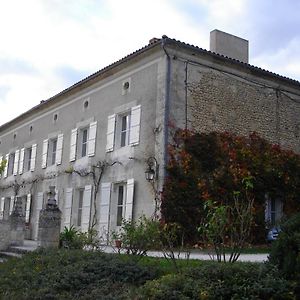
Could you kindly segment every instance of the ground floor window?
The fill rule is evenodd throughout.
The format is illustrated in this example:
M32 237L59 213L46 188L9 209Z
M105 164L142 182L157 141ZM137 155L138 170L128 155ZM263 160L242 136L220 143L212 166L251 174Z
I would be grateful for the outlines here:
M115 225L120 226L122 225L122 220L124 217L125 208L126 194L126 185L124 184L119 184L117 187L117 224Z

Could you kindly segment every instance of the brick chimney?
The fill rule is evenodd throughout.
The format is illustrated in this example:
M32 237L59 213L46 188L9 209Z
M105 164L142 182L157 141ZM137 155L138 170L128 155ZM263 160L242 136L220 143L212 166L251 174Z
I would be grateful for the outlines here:
M238 60L245 63L249 62L248 40L243 39L239 37L226 33L216 29L210 32L210 51Z

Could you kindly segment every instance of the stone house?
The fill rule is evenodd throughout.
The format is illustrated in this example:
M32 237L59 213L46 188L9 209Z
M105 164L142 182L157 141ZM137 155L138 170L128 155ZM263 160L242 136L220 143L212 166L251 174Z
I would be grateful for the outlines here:
M17 199L22 204L26 227L26 239L37 239L39 213L46 203L50 187L55 187L56 199L63 216L61 227L73 225L84 232L93 225L105 242L110 232L119 228L122 218L136 220L143 214L151 216L154 212L164 180L168 141L171 137L170 125L202 131L230 131L244 135L254 130L270 141L300 153L300 83L248 64L248 41L216 30L211 33L211 50L209 51L164 36L160 39L151 39L148 45L80 81L0 127L0 158L6 160L7 164L0 181L0 219L7 219L12 212ZM282 208L279 199L268 200L266 218L275 222L281 215Z

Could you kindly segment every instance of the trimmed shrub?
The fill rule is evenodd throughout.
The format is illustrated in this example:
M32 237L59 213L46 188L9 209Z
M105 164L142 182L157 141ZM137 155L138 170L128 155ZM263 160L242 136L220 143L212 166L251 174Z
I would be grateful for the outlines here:
M133 289L143 284L148 280L154 279L157 275L156 269L145 266L140 266L129 258L125 259L119 256L95 252L91 252L79 250L43 250L25 255L22 259L12 259L4 263L0 264L0 299L92 299L88 296L98 293L97 299L115 299L121 299Z
M281 231L277 240L273 242L269 258L269 262L277 266L279 270L285 278L290 279L298 279L300 282L300 212L290 218L284 223L281 226Z
M280 277L276 269L268 267L264 265L252 264L227 264L205 263L200 267L192 269L184 274L173 274L164 276L157 280L149 281L140 289L139 299L150 299L154 300L167 299L224 299L222 300L231 299L295 299L291 284L286 280Z

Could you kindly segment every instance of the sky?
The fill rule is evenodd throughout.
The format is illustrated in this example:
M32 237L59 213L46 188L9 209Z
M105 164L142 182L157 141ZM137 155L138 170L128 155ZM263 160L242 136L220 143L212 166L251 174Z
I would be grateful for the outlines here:
M209 50L209 32L218 29L249 40L249 63L287 77L300 81L300 1L294 0L126 0L0 0L0 126L38 104L93 73L148 44L149 40L154 37L160 38L164 35Z

